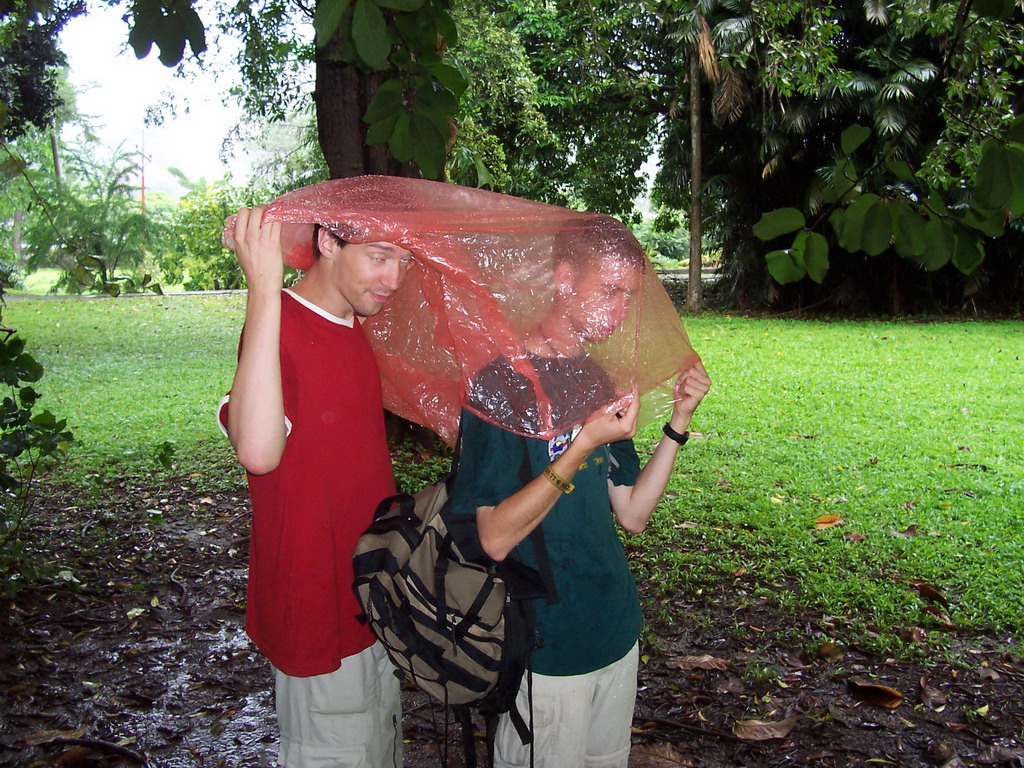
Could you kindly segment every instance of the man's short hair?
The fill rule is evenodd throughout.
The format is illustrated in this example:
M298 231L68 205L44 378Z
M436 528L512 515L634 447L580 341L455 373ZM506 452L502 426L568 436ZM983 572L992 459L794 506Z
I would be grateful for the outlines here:
M321 229L326 229L331 237L342 246L350 244L329 227L315 222L313 226L312 243L312 250L314 261L319 260L322 254L319 245L319 233Z
M588 270L600 265L604 259L611 258L621 261L640 272L645 268L646 260L643 251L628 230L610 229L596 231L592 228L563 227L555 235L553 246L554 250L553 256L555 266L565 262L580 271Z

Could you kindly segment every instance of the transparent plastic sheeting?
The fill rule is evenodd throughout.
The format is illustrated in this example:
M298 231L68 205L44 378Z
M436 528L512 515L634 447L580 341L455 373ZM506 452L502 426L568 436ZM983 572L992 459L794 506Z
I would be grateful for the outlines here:
M574 211L491 192L442 183L394 177L365 176L330 181L292 191L269 204L263 221L281 221L286 263L302 270L312 265L311 223L320 223L351 243L391 242L414 253L416 265L379 314L363 322L381 370L385 405L392 412L437 431L449 444L454 442L463 405L487 420L515 433L551 439L599 412L611 413L626 406L637 392L643 397L641 418L645 423L665 415L671 407L675 378L698 361L671 301L640 247L626 227L608 216Z

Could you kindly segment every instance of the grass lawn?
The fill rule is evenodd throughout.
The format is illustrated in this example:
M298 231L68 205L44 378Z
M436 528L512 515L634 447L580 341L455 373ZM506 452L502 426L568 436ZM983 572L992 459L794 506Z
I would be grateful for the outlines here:
M669 492L646 534L629 538L631 545L650 554L635 560L638 576L666 595L726 578L752 601L767 596L794 611L817 607L869 633L909 625L936 626L911 581L926 581L950 601L945 611L956 625L984 631L1022 633L1024 596L1024 407L1024 322L879 322L766 320L712 315L685 320L695 347L703 356L715 384L692 425L705 436L692 440L682 452ZM47 407L68 419L78 438L69 466L75 478L160 472L153 454L164 441L174 442L176 471L210 477L211 488L242 481L212 418L215 404L230 383L245 297L233 296L10 301L3 319L19 331L48 371L39 387ZM838 515L843 523L817 530L822 515ZM653 425L641 434L641 449L659 434ZM421 466L398 471L430 475Z

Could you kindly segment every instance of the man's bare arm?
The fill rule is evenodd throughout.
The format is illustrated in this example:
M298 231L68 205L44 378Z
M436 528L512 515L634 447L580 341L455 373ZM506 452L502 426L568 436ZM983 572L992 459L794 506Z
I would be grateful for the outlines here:
M477 508L477 522L481 545L485 553L494 561L501 561L540 524L563 494L547 477L541 475L496 506ZM639 403L638 397L620 417L614 414L601 416L587 423L563 453L549 466L562 480L571 481L580 465L595 449L604 444L630 438L635 434Z
M635 486L616 486L609 481L609 496L618 522L626 530L633 533L642 532L663 494L673 470L674 462L680 446L677 442L666 436L659 441L654 453L640 472ZM678 379L675 389L676 402L669 425L677 433L684 433L688 428L695 410L710 388L710 379L702 364L698 363Z
M264 208L239 210L235 226L235 242L236 254L245 275L248 288L244 340L232 386L227 428L229 436L240 463L252 474L264 474L277 468L284 450L286 433L280 361L281 290L283 279L283 256L280 243L280 223L261 224Z

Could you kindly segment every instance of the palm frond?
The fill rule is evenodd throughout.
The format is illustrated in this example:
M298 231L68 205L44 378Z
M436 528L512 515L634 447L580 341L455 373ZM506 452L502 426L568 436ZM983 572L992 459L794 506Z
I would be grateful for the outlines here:
M722 67L720 80L713 99L713 106L716 122L720 125L727 125L735 122L741 117L744 109L750 100L750 91L742 75L736 70L730 67Z
M893 136L903 131L906 124L906 113L896 105L890 102L881 102L875 108L873 117L876 130L882 136Z
M879 92L879 98L892 101L907 100L913 98L914 94L913 90L907 85L903 83L891 82L883 84Z
M903 63L902 68L892 73L891 78L893 82L898 82L912 84L919 83L921 84L933 81L938 74L938 68L933 62L923 59L914 59Z
M882 25L888 24L888 6L885 0L864 0L864 9L868 21Z
M718 60L718 54L711 36L711 30L706 18L702 14L699 18L700 29L697 50L701 67L708 79L716 84L720 80L722 75Z
M850 77L842 86L852 93L861 95L877 93L878 87L878 82L875 78L864 72L851 73Z

